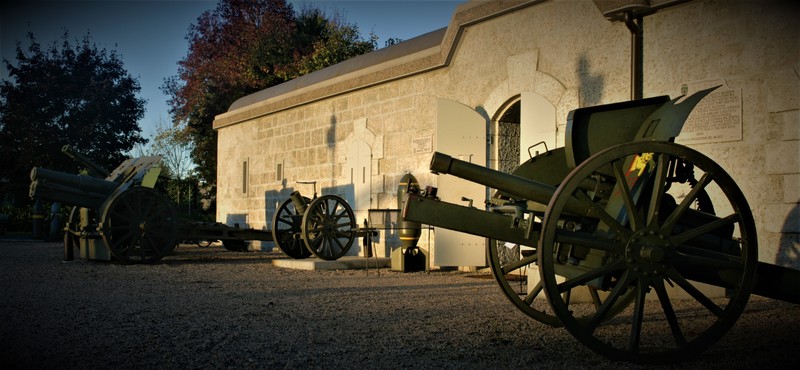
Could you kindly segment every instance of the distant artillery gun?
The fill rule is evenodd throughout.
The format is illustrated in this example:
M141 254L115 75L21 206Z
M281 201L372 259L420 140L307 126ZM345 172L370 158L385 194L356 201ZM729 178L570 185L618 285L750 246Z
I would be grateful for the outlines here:
M436 196L411 195L402 214L405 219L489 238L487 254L494 276L504 293L519 310L542 323L564 327L587 347L611 359L638 362L675 362L697 354L721 338L741 315L751 293L800 304L800 271L758 261L756 228L751 210L740 188L718 164L695 150L673 143L695 105L713 88L679 100L660 97L579 109L569 113L565 146L532 157L510 175L436 152L429 167L435 174L448 174L495 189L486 211L440 201ZM679 298L693 306L690 313L676 309L672 302ZM628 325L628 334L621 337L613 326ZM509 257L507 251L511 245L520 252Z
M31 172L30 196L36 199L58 202L73 206L64 233L65 260L72 260L74 247L78 247L82 258L101 260L115 259L123 263L152 263L171 253L178 241L221 241L226 249L233 251L247 251L248 240L274 241L279 248L292 258L299 259L315 256L327 260L334 260L346 255L357 236L366 236L369 231L357 227L353 211L344 199L335 195L325 195L309 199L296 192L278 208L273 223L273 228L276 232L215 223L180 220L168 198L153 188L160 172L160 156L149 156L128 159L113 171L109 172L82 155L65 146L61 151L84 165L94 176L105 176L105 179L82 174L76 175L36 167Z
M143 157L126 160L111 173L65 147L61 150L85 165L94 173L107 173L106 180L86 175L75 175L36 167L31 172L30 196L36 199L59 202L73 207L65 228L65 259L71 259L73 247L80 246L82 257L109 261L112 257L124 263L145 263L157 260L173 250L176 238L177 217L174 209L166 197L153 189L160 172L160 157Z

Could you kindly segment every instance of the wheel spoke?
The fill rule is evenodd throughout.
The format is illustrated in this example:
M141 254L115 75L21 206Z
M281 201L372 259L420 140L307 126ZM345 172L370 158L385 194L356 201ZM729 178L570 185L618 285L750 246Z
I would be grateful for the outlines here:
M333 240L338 248L339 252L340 251L344 249L344 245L341 242L339 238L334 238L331 240ZM331 255L336 255L334 254L332 249L334 245L331 242Z
M542 292L543 288L543 284L541 278L528 295L525 297L524 302L530 305L538 295Z
M635 207L634 200L625 175L621 167L621 161L619 160L613 162L612 166L618 188L623 201L630 225L631 230L635 232L639 230L643 223L641 216Z
M638 279L636 286L636 296L633 313L629 344L629 350L633 353L638 353L641 336L642 324L644 313L646 293L647 293L648 285L645 279Z
M653 185L647 217L647 226L654 226L658 221L661 209L661 201L663 198L666 191L666 179L668 174L669 164L671 161L671 157L663 152L658 157Z
M614 286L606 300L599 308L591 320L587 323L586 328L589 333L593 333L609 313L611 309L617 301L627 290L633 278L629 271L625 270L619 282Z
M563 293L563 299L566 305L569 306L571 303L571 297L572 289L570 289Z
M681 244L700 236L721 228L741 221L740 213L735 213L723 218L721 218L698 227L689 230L677 235L673 236L673 240L675 244Z
M596 288L589 286L587 286L589 292L593 303L595 307L595 309L599 309L599 308L602 304L602 303Z
M724 313L723 309L718 306L698 289L675 270L668 270L667 275L668 277L682 288L697 301L705 307L713 314L717 317L721 317Z
M697 198L701 191L710 183L711 179L710 174L705 173L698 182L698 183L693 186L691 190L665 221L661 228L662 232L669 235L679 219L682 217L685 212Z
M589 210L591 215L597 217L606 225L621 235L626 237L632 234L631 230L623 226L612 216L599 205L595 203L589 198L587 194L580 190L578 190L573 194L578 201L580 201Z
M653 285L664 313L677 346L681 348L685 347L687 343L679 324L677 317L666 290L663 279L658 279Z
M573 278L566 281L558 285L558 290L563 293L573 288L587 283L595 279L626 268L626 262L620 258L619 259Z
M538 259L538 254L534 254L529 256L502 266L502 273L505 274L536 262Z
M318 251L318 252L322 249L320 249L324 240L323 238L316 238L311 240L311 244L314 250Z
M293 222L291 222L291 219L288 220L284 218L278 218L277 221L279 223L285 224L291 228L293 226Z

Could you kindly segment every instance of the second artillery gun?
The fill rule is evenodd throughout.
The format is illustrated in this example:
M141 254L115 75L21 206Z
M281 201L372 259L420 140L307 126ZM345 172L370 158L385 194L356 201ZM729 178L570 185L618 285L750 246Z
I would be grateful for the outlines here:
M83 258L98 260L117 260L124 263L153 263L171 252L180 240L220 240L227 249L235 251L246 250L246 240L272 240L272 232L216 223L198 222L179 220L175 209L167 197L153 188L161 171L159 156L147 156L128 159L110 172L65 145L62 152L84 165L91 174L70 174L38 167L31 170L30 194L32 198L72 205L64 236L65 260L72 260L74 248L78 247Z
M353 211L344 199L336 195L325 195L311 199L304 197L297 191L277 209L273 223L273 230L260 230L216 223L181 220L167 197L153 189L161 170L159 156L147 156L128 159L110 172L66 146L61 151L87 167L90 174L70 174L37 167L31 171L30 197L42 200L58 202L73 206L64 232L65 260L73 259L73 248L79 248L82 258L97 260L117 260L123 263L149 263L157 261L171 252L180 241L220 240L226 249L233 251L246 251L249 240L272 241L288 256L297 259L307 258L313 255L324 260L335 260L346 255L357 236L366 237L371 231L357 228Z
M508 174L435 152L430 165L432 173L449 174L496 190L485 211L441 201L430 193L409 196L403 215L404 219L490 238L486 254L498 283L510 301L526 315L551 326L563 326L587 347L613 360L640 362L676 362L698 353L720 339L742 314L751 293L800 304L800 271L758 261L757 234L752 212L743 194L731 177L714 161L693 149L674 143L693 107L713 89L672 100L665 96L572 110L568 118L565 146L533 157ZM618 326L627 326L626 335L620 336Z

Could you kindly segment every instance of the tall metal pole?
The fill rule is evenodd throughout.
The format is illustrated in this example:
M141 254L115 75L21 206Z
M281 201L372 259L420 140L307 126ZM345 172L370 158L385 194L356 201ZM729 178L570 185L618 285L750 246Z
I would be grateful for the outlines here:
M642 27L643 17L634 17L632 12L629 11L624 13L624 17L625 23L631 33L631 100L643 99L643 31Z

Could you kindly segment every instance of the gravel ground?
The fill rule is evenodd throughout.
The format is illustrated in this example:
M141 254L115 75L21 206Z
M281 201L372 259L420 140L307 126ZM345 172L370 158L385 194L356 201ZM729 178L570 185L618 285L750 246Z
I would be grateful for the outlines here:
M273 267L271 261L284 256L279 253L236 253L217 248L182 247L156 265L133 266L87 261L62 262L62 244L0 240L0 279L2 285L0 305L0 364L5 368L65 369L222 368L461 368L598 368L605 369L640 368L632 364L611 362L583 347L564 328L551 328L530 319L510 304L489 275L451 271L400 273L386 270L302 271ZM696 359L662 368L677 369L712 368L786 368L797 365L797 335L800 331L800 306L754 296L734 328L722 339Z

